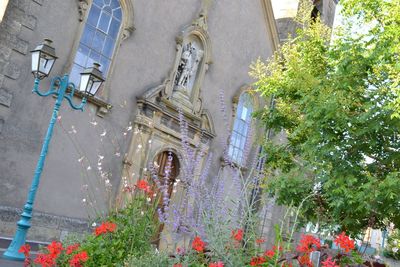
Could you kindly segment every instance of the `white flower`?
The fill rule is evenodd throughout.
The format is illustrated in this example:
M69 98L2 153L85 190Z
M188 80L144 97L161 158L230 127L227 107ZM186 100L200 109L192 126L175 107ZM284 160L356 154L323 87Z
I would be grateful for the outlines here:
M115 156L120 157L121 154L118 152L117 153L116 151Z
M138 148L141 149L142 147L141 143L140 145L139 143Z
M72 130L67 133L69 133L72 134L70 133L76 134L77 132L73 124L71 127Z
M152 142L152 140L149 140L148 143L151 144Z
M91 170L91 166L89 166L88 165L87 170Z
M96 222L93 222L92 225L92 227L96 227L97 223L96 225Z
M151 202L151 198L148 197L147 200L147 202Z
M61 118L63 117L59 116L57 118L58 121L61 121Z
M394 253L398 253L396 252L400 249L397 247L393 247L392 250Z
M78 159L78 162L83 162L81 161L85 158L83 157L82 157Z
M141 215L144 215L144 213L145 212L141 211Z
M130 127L127 127L127 131L131 131L132 130L132 126L128 126Z
M104 156L100 155L98 155L98 156L100 160L104 159Z
M86 198L83 198L82 201L82 203L86 203L87 199L86 201Z
M95 121L91 122L90 123L95 126L97 125L97 122Z
M101 134L99 135L102 137L104 137L106 134L107 133L105 129L104 132Z

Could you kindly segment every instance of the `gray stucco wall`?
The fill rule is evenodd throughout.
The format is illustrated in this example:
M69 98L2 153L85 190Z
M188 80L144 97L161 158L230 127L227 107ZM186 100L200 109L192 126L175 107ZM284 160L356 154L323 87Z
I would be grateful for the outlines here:
M134 23L136 29L130 37L122 42L114 59L114 69L108 77L108 102L113 105L112 111L101 118L96 116L97 108L93 103L88 105L85 112L73 111L65 103L60 112L61 119L55 128L34 209L49 214L78 218L87 218L87 212L92 209L88 203L84 185L88 185L95 199L93 205L103 212L108 204L104 182L97 173L98 154L104 156L101 167L112 172L111 182L115 191L120 182L123 157L132 134L123 135L124 130L134 118L136 110L136 97L142 95L146 90L162 83L171 69L176 55L175 38L184 27L197 17L201 5L199 0L148 0L134 2ZM58 59L51 75L59 75L67 71L74 55L73 46L79 39L80 23L77 0L11 0L4 19L0 26L0 100L4 102L0 106L0 205L18 208L23 206L50 117L54 101L52 97L42 98L30 93L34 78L30 73L30 56L27 52L47 37L53 39ZM266 59L272 54L273 44L271 35L266 24L260 1L250 0L217 0L213 5L209 13L208 27L213 51L213 63L206 74L202 89L203 106L211 112L217 135L213 145L216 168L222 149L219 136L227 134L219 108L219 91L224 90L229 118L232 116L232 98L244 84L252 84L248 71L250 63L259 57ZM49 87L49 78L40 83L43 90ZM86 158L81 162L77 161L83 154ZM90 122L98 122L95 127ZM90 164L92 170L86 170ZM100 137L106 131L106 136ZM87 199L86 204L81 201Z

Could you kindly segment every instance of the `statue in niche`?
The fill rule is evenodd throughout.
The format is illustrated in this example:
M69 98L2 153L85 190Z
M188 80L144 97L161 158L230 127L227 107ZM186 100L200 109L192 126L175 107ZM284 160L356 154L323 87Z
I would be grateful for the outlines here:
M191 88L193 81L197 72L198 66L201 60L203 55L203 51L193 46L192 43L187 43L183 48L183 49L179 65L178 64L177 74L175 80L175 86L185 89L187 93L190 93Z

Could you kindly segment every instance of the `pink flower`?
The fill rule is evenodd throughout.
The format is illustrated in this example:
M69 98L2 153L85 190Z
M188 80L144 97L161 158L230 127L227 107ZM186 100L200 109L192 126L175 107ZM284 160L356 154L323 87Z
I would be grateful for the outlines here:
M337 263L334 261L332 261L332 257L330 255L326 260L322 262L322 267L338 267L340 266L335 264Z
M222 261L217 261L219 262L210 263L209 266L210 267L224 267L224 265Z

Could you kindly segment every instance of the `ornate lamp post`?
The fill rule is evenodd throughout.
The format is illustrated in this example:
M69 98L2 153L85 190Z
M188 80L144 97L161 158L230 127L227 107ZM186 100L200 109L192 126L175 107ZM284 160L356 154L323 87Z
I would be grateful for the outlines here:
M73 102L73 97L75 89L75 85L69 82L69 77L66 73L63 77L56 77L52 79L50 89L46 92L39 91L39 81L48 76L57 58L55 54L55 50L51 45L52 41L46 38L43 44L39 45L32 52L32 73L35 78L33 92L43 97L53 95L57 96L52 115L37 164L28 196L20 219L17 223L17 229L14 237L10 245L3 256L8 259L15 260L24 260L24 255L18 252L21 246L25 243L27 231L31 226L32 211L36 193L38 188L43 167L55 124L58 116L59 109L64 98L68 101L69 105L73 109L82 111L86 103L86 96L91 96L95 95L104 80L99 69L100 64L95 63L93 67L84 70L81 74L81 78L79 90L85 94L80 104L76 106ZM71 90L67 94L67 87Z

